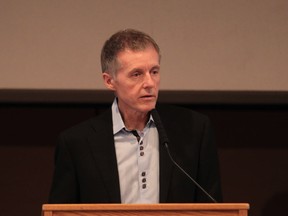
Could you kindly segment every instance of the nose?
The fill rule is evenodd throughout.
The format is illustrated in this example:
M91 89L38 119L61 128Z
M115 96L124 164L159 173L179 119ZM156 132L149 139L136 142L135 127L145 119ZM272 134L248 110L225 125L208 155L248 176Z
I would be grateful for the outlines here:
M154 87L155 83L155 81L150 73L146 73L145 78L144 76L143 87L146 88L150 88Z

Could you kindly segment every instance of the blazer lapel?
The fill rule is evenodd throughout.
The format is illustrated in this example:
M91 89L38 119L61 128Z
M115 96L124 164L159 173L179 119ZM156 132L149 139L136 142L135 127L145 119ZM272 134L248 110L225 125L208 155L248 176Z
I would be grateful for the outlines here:
M168 198L168 194L170 183L171 178L172 174L172 168L173 168L165 146L159 142L160 161L160 203L166 203Z
M113 133L112 124L112 115L111 110L98 117L96 121L92 122L93 127L95 131L93 135L89 137L88 141L90 144L96 164L99 169L105 184L104 186L109 194L110 201L113 203L121 203L120 187L119 182L116 153L115 150Z
M159 146L160 170L160 203L166 203L168 198L168 194L170 187L170 182L172 178L173 165L170 158L169 157L167 150L163 143L163 140L160 139L159 142ZM161 117L161 111L159 114L164 127L168 135L169 134L171 134L171 132L169 133L169 119L166 119L166 122L164 117L165 116Z

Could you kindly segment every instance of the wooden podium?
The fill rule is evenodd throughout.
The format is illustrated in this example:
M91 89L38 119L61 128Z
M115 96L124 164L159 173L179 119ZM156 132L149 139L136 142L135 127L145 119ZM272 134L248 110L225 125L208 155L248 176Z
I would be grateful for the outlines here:
M249 204L243 203L225 203L221 204L44 204L42 207L42 216L108 216L137 216L203 216L248 216Z

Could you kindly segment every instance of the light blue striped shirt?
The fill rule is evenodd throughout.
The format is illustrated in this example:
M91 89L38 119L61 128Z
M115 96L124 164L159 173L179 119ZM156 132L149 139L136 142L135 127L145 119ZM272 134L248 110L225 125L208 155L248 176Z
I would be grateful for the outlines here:
M137 131L139 138L139 142L134 134L126 128L118 108L116 97L112 105L113 130L118 167L121 197L121 203L159 203L159 139L158 132L151 115L150 118L143 131Z

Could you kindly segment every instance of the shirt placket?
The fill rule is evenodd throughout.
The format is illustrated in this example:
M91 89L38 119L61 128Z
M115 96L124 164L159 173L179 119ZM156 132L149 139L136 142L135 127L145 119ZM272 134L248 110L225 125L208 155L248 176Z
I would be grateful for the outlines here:
M147 190L148 190L148 167L147 159L148 161L146 148L147 144L145 147L144 140L145 134L146 133L142 132L137 133L136 131L137 135L135 133L134 135L136 136L138 144L138 152L137 150L138 158L138 163L139 173L138 180L140 188L140 193L141 197L146 196L144 195L146 191Z

